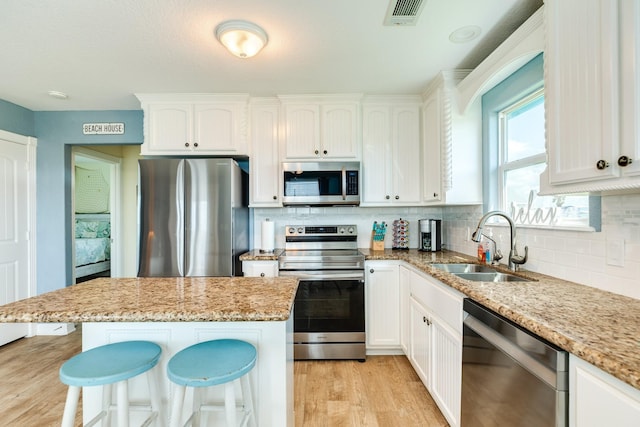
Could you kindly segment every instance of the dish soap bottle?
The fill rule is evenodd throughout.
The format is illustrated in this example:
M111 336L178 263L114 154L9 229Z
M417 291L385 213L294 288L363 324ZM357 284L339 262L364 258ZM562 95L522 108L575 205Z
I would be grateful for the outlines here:
M486 256L484 245L481 238L481 240L479 243L478 241L477 252L478 261L485 264Z
M488 265L490 265L492 262L491 245L489 241L486 241L484 244L484 255L485 253L484 262Z

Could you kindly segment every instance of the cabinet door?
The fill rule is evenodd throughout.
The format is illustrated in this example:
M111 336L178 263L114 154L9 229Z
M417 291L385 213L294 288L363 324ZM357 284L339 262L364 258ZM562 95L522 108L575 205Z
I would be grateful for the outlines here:
M321 156L320 141L319 105L284 105L285 119L285 158L290 159L318 158Z
M367 348L383 347L388 348L397 348L400 344L400 329L399 310L400 306L399 291L399 266L386 263L367 262L365 267L366 293L367 306L365 311L366 315L366 332Z
M426 309L418 302L414 299L410 297L410 328L409 351L409 359L427 389L431 389L430 377L431 332L429 315Z
M189 104L151 104L145 113L146 115L145 120L148 121L147 134L142 148L143 154L156 152L178 153L191 150L193 147L193 119L192 106Z
M322 113L321 118L321 156L327 158L354 158L358 157L358 111L357 104L339 104L337 105L323 105L321 109Z
M618 116L619 88L618 1L608 0L547 0L545 4L546 21L545 86L546 129L548 152L548 175L550 184L561 184L619 177L619 168L613 166L618 157L619 125ZM612 165L608 167L597 168L600 161Z
M391 154L391 133L390 118L391 110L389 106L375 105L368 105L363 107L363 162L362 166L363 176L363 192L362 203L375 204L390 203L391 195L388 184L391 180L390 162Z
M410 326L410 284L412 272L404 266L400 266L399 274L400 308L400 344L406 356L409 355Z
M251 172L250 176L251 182L250 201L251 207L277 207L281 205L279 195L280 170L278 144L278 117L279 107L276 103L271 105L252 105L251 116L251 147L250 166Z
M605 426L628 427L637 426L640 419L640 391L623 382L575 356L570 355L570 388L571 392L570 401L569 426L574 427L596 427Z
M392 117L392 153L392 171L393 183L392 202L400 204L419 204L421 196L420 167L421 160L420 139L419 131L420 127L419 106L402 106L394 107Z
M246 277L274 277L278 276L278 261L243 261L242 264L243 275Z
M432 348L431 373L431 393L439 408L452 426L460 426L461 387L462 375L462 337L434 315L431 319L431 342Z
M233 104L221 104L196 104L194 107L194 136L193 141L194 147L194 151L211 154L215 154L219 153L224 154L247 154L246 145L240 127L240 123L244 114L243 108Z
M440 112L441 90L439 89L434 91L428 99L423 103L423 133L424 137L423 146L423 200L426 202L438 202L442 200L441 177L441 116Z
M622 55L621 62L622 66L621 75L622 80L621 103L621 127L622 131L621 138L622 144L620 155L629 157L633 159L633 163L622 168L623 174L627 176L640 176L640 123L639 119L640 115L640 1L621 1L620 6L620 24L622 37L620 41Z

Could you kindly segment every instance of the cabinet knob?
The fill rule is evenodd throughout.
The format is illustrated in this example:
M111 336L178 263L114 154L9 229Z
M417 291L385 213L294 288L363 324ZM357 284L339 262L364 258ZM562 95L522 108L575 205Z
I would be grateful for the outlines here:
M274 195L273 198L273 200L277 200L277 196Z
M389 200L391 198L389 197L391 196L387 195L386 194L385 199Z
M198 147L198 143L197 142L193 144L195 146L193 147Z
M319 154L319 150L315 150L314 152L316 155Z
M439 197L438 196L438 193L435 193L434 191L433 196L435 198Z
M369 271L371 271L369 272L373 274L374 273L374 269L372 267Z
M323 152L324 155L327 155L328 153L327 149L326 151L325 149Z
M633 162L632 158L630 158L627 156L621 156L620 158L619 156L618 162L617 162L619 166L624 167L625 167L629 165Z
M260 275L260 277L265 277L265 273L263 271Z
M608 167L609 167L609 163L607 161L603 160L598 160L596 166L597 169L599 170L603 170Z
M186 141L184 145L186 146L184 147L189 147L190 144L187 142Z
M395 197L395 200L399 200L399 196L397 194Z

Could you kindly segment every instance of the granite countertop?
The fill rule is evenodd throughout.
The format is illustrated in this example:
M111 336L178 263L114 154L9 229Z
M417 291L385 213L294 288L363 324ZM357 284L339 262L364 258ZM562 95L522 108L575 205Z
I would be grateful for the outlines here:
M458 263L465 262L478 263L474 257L450 251L432 252L386 250L376 252L361 248L367 260L401 260L430 275L485 306L571 353L609 373L640 390L640 300L635 299L537 273L522 271L515 273L533 280L528 282L476 282L465 280L429 265L433 263ZM498 269L509 272L504 266Z
M273 252L262 252L259 250L252 250L243 254L239 257L240 261L277 261L279 256L285 249L280 249L276 248Z
M169 322L224 321L282 321L289 319L299 279L293 277L257 278L232 277L204 277L200 278L100 278L8 304L0 307L0 322Z

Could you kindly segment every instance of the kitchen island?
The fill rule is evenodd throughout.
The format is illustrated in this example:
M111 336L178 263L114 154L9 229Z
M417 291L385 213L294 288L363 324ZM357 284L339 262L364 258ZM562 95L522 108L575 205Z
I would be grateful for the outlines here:
M270 278L219 277L211 278L100 278L9 304L0 307L0 322L82 322L84 350L112 342L139 339L154 341L162 346L161 371L163 375L162 394L166 409L172 393L172 387L166 376L166 364L171 356L183 348L200 341L221 338L236 338L251 342L258 349L258 358L255 368L249 373L253 385L255 405L260 426L293 426L293 379L292 308L299 279L282 277ZM83 395L84 422L88 421L100 406L100 388L85 388ZM131 381L130 395L134 399L146 391L146 383L140 377ZM168 421L169 414L166 410L162 415ZM213 422L216 416L211 416L209 421Z

